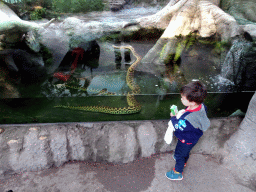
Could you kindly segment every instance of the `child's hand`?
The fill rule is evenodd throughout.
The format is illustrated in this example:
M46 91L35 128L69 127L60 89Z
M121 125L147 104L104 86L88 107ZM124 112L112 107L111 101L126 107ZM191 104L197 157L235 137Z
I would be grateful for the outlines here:
M171 113L170 114L171 117L176 116L178 112L178 107L175 105L171 105L170 108Z
M185 112L185 110L183 109L181 110L177 113L176 118L179 119Z

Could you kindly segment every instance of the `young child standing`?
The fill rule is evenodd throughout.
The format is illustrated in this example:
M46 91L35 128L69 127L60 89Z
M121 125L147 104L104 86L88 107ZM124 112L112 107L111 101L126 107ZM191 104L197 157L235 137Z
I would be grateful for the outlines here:
M178 118L176 118L177 113L175 116L171 113L171 121L173 125L174 129L174 135L178 138L178 142L173 157L176 162L175 167L173 170L166 173L166 177L171 180L182 180L183 176L182 172L189 158L189 154L192 149L196 144L201 136L202 136L204 131L208 129L210 125L210 121L207 116L206 109L203 102L206 97L207 93L206 89L202 83L198 81L194 81L182 87L180 91L181 95L181 101L183 105L187 107L182 113L184 113Z

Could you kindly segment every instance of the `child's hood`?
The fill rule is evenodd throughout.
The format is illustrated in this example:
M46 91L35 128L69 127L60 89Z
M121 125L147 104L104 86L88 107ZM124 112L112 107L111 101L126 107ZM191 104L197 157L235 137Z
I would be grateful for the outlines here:
M198 111L194 112L192 112L185 117L186 120L190 122L193 127L198 128L203 131L206 131L210 126L210 121L207 116L206 110L204 104L202 104L202 108Z

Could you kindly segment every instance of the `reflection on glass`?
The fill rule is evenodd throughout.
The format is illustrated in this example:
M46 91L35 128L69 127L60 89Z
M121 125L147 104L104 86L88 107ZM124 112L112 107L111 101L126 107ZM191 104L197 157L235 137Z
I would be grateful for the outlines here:
M205 102L208 107L209 117L215 117L228 116L238 109L246 112L248 104L255 90L255 68L250 61L254 58L252 44L248 39L248 35L235 39L232 43L222 42L216 37L208 38L200 38L196 32L185 37L178 36L166 43L158 54L158 58L152 58L150 63L143 62L143 58L157 42L153 39L136 41L119 33L99 39L82 43L77 47L71 48L63 55L60 64L54 68L55 64L50 62L52 58L49 50L41 48L41 52L35 54L25 49L14 49L1 51L0 58L3 64L0 69L0 124L11 123L31 123L35 122L42 123L56 122L101 121L111 121L120 120L120 114L123 120L144 120L169 119L169 106L174 103L179 109L183 108L180 101L179 88L184 84L193 80L200 80L206 85L209 95ZM243 98L236 106L232 103L234 98ZM147 70L147 66L154 66L151 71ZM171 45L175 49L166 51ZM157 73L152 73L152 70L157 70Z

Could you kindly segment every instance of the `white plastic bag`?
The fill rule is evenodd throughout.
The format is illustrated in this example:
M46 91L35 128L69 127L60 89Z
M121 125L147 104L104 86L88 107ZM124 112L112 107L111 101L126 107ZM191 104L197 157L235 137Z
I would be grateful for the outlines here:
M164 137L164 139L167 144L171 144L173 137L173 133L174 129L171 119L168 123L168 127Z
M173 126L171 119L168 123L168 127L164 137L164 139L167 144L171 144L173 137L173 131L175 131L174 127ZM183 108L182 110L180 110L176 116L177 120L178 119L182 116L185 111Z

